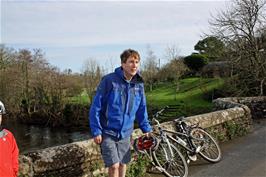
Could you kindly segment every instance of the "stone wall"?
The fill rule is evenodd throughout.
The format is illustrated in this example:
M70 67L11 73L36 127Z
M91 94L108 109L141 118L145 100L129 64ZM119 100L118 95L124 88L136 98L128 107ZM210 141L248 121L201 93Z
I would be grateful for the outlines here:
M91 140L76 142L60 146L52 147L20 155L19 162L20 160L20 167L19 176L24 177L42 176L57 177L74 177L82 176L83 177L96 176L105 171L100 155L99 147ZM249 98L245 99L230 98L228 99L217 99L215 102L217 109L226 109L204 114L198 115L186 118L186 121L190 124L197 124L206 129L220 140L224 140L232 138L232 132L236 133L240 130L245 130L246 133L252 129L251 112L248 106L242 105L248 101L243 102L240 100L249 100ZM175 129L173 122L167 122L162 125L169 129ZM138 137L142 132L138 129L133 132L133 137ZM255 103L260 100L256 98L250 98L250 102ZM265 101L264 97L261 101Z
M221 110L237 106L245 108L246 105L251 111L252 117L255 119L266 118L266 97L264 96L260 96L262 97L238 97L220 98L215 100L214 103L217 110Z
M53 177L65 176L63 177L84 176L84 174L89 176L93 176L93 172L95 175L99 166L102 166L102 161L100 155L100 151L99 146L95 144L92 140L85 140L87 141L82 141L44 149L33 152L30 152L20 156L19 160L20 162L20 172L19 176L27 177L36 176L45 176Z

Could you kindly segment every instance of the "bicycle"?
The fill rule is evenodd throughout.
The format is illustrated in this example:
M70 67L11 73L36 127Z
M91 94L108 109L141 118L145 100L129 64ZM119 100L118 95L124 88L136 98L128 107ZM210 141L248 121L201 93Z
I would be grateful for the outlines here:
M176 128L177 131L172 131L166 129L162 130L168 133L168 138L172 140L177 146L188 158L187 163L191 162L190 161L190 160L194 161L198 160L196 155L198 154L204 159L210 162L215 163L220 161L222 156L221 154L221 150L218 144L212 136L202 128L197 125L188 125L184 120L185 116L183 116L174 120ZM174 109L168 106L167 106L159 113L160 116L164 115L161 113L166 110L172 110ZM185 152L185 153L182 151L183 149Z
M220 161L222 156L220 147L219 146L215 139L207 132L202 128L197 125L189 125L184 121L184 116L174 120L175 124L176 122L176 127L177 131L171 131L167 130L166 132L172 134L169 138L181 147L184 148L189 159L188 162L189 164L190 160L194 161L198 160L196 155L198 154L204 159L210 162L215 163Z
M157 142L157 144L151 147L154 147L152 148L147 148L143 151L149 158L153 166L168 177L187 177L188 173L188 168L187 163L184 157L180 151L169 141L169 138L165 131L161 126L161 125L157 119L156 119L160 113L164 110L160 110L162 111L158 111L153 117L151 121L156 123L156 127L159 131L154 131L152 136L154 136ZM135 146L139 139L135 139L134 142L134 149L140 149L135 147ZM155 126L152 127L155 128ZM148 143L151 144L153 143Z

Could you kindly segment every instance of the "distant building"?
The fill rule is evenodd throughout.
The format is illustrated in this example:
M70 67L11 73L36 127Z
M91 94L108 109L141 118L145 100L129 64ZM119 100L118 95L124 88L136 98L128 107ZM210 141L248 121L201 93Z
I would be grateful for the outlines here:
M201 73L203 77L226 77L230 76L230 62L226 61L218 61L214 62L211 62L204 66L202 69Z

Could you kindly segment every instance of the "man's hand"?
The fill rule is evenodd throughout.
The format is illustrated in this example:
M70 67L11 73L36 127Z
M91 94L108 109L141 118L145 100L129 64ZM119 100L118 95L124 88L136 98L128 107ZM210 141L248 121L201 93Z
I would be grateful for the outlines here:
M97 135L99 136L94 137L94 142L97 144L101 144L102 140L102 135Z

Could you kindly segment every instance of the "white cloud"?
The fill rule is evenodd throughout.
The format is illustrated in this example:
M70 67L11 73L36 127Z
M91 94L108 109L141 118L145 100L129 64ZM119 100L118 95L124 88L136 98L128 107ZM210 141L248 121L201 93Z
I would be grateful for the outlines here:
M208 32L208 20L211 12L214 13L219 9L225 7L224 1L169 1L165 2L161 1L157 2L130 2L118 1L114 2L104 1L99 2L93 1L76 1L72 0L56 1L51 0L33 1L18 1L4 0L2 3L2 25L1 29L2 39L0 42L15 46L28 46L45 47L49 56L53 58L59 54L48 52L49 48L58 47L62 48L66 47L68 51L70 47L92 47L103 46L113 48L110 46L141 45L143 46L149 43L153 46L160 45L160 46L172 43L178 44L184 51L192 50L196 42L200 39L200 35L204 32Z
M207 4L211 9L216 3L186 3L166 3L161 2L155 3L135 3L129 2L125 3L113 2L102 2L98 3L94 2L81 2L77 3L69 2L59 2L23 3L3 3L3 18L2 22L3 28L3 43L27 43L53 45L91 45L130 42L136 43L146 41L156 41L166 40L175 33L175 36L183 36L182 32L192 29L196 26L200 27L207 26L206 19L210 12L205 10Z

